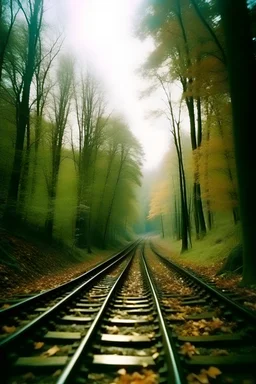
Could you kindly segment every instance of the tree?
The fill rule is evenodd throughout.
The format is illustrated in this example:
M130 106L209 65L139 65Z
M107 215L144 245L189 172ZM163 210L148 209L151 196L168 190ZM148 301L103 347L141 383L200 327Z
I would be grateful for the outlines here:
M78 181L77 208L76 227L75 231L76 245L81 248L87 247L88 253L91 253L91 228L92 192L95 176L95 165L97 158L98 151L102 143L103 137L103 129L108 119L104 119L105 104L103 94L97 82L88 72L85 76L81 76L80 87L76 87L75 97L76 113L78 128L78 150L75 151L73 140L72 141L73 154L77 172Z
M34 127L34 150L33 163L32 178L31 195L33 195L35 191L36 179L36 172L38 160L38 155L40 143L42 135L42 125L43 115L46 104L47 98L52 87L52 85L49 79L50 70L52 66L53 62L60 51L63 41L60 41L60 36L59 36L51 43L49 48L48 48L45 41L41 38L39 39L37 52L35 73L34 80L36 93L35 98L32 102L32 107L34 107L34 113L33 117Z
M108 205L106 218L105 220L103 234L103 247L105 247L110 223L118 190L122 180L125 176L126 172L129 172L136 183L139 184L139 180L140 172L139 167L142 154L142 150L140 145L124 123L120 123L121 130L119 130L119 139L117 159L119 164L117 170L116 179L114 183L112 194L110 201Z
M17 1L24 15L27 25L27 52L25 62L25 67L22 84L22 90L20 107L16 112L17 119L16 128L16 133L15 152L8 193L7 202L4 214L4 221L8 224L14 224L13 220L17 217L17 208L19 188L21 177L24 144L26 129L29 124L30 105L29 104L31 84L35 70L35 66L37 47L42 23L43 9L43 0L27 0L25 8L19 0Z
M232 103L234 142L238 181L239 204L242 228L243 246L243 284L256 284L256 244L255 240L256 226L256 216L255 189L253 180L254 168L253 156L254 150L254 142L251 135L251 127L256 125L254 109L256 104L255 95L255 89L256 77L255 64L248 12L245 0L238 0L235 2L228 0L224 1L218 0L218 5L222 20L226 41L227 59L231 99Z
M0 37L1 35L0 44L0 85L2 80L2 75L5 57L10 39L12 31L16 18L17 15L19 11L19 7L15 7L15 1L13 0L0 0Z
M165 236L165 232L163 216L169 213L169 206L167 202L168 202L169 195L168 184L165 179L165 181L158 183L155 189L154 188L151 195L150 208L149 213L147 219L150 220L154 219L155 217L159 217L160 219L162 235L163 239Z
M69 58L65 57L62 59L58 69L57 78L57 85L53 94L53 116L52 120L50 141L51 145L51 155L50 170L48 174L46 172L46 178L48 197L48 205L47 214L45 222L45 231L49 240L51 240L53 236L54 214L58 179L60 167L64 134L67 124L70 109L72 88L73 76L73 63Z

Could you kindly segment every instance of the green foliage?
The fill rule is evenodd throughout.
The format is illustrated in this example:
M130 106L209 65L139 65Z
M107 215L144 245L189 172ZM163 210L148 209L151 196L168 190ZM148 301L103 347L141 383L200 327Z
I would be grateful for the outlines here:
M141 164L143 155L141 147L122 118L106 115L106 101L100 82L88 72L77 79L76 73L81 73L80 69L75 67L73 58L69 56L59 57L57 68L53 64L61 46L60 36L51 42L47 28L40 28L44 23L42 11L43 1L33 0L28 2L2 1L0 5L0 31L6 38L6 46L0 45L0 66L2 77L0 81L0 169L1 181L0 194L1 214L7 215L9 206L14 208L15 223L32 227L49 240L53 237L69 244L77 244L78 230L84 239L83 246L103 246L128 240L134 235L133 224L138 214L135 198L136 191L141 182ZM20 14L16 20L18 10Z

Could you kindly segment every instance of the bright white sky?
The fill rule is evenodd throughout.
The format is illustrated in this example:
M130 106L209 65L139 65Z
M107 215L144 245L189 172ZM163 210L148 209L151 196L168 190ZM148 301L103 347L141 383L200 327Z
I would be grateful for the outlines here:
M62 25L66 36L65 47L73 51L77 59L81 64L88 63L94 70L105 86L110 109L114 109L124 114L132 131L142 144L145 152L145 169L153 168L159 164L169 145L170 135L167 122L163 119L155 120L146 118L151 109L157 110L157 106L161 107L161 100L155 98L140 100L139 95L144 88L146 84L135 72L143 62L151 48L150 41L142 42L134 36L134 20L139 6L143 0L60 0L56 3L52 0L50 8L51 18Z

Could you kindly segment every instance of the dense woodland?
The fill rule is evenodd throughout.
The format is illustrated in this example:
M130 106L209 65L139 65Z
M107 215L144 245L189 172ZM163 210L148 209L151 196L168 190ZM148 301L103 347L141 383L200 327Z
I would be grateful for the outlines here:
M244 250L244 283L255 283L256 276L255 246L253 236L255 228L252 179L252 147L249 130L253 127L254 121L250 122L254 105L253 86L255 78L254 40L256 35L256 7L253 2L222 0L148 0L142 4L135 28L137 38L152 41L154 48L139 71L150 87L141 91L145 99L155 93L161 95L163 106L162 110L152 111L154 115L169 120L170 148L156 174L142 178L143 149L141 145L131 132L124 118L111 110L102 83L89 68L79 67L75 59L63 51L64 36L55 32L45 23L44 0L0 0L0 174L1 182L0 195L2 224L7 228L23 227L30 228L48 241L57 240L91 251L91 246L104 247L132 239L136 235L156 231L181 241L182 253L192 247L195 239L201 239L218 224L218 213L229 213L234 225L241 225Z
M246 2L240 1L236 2L178 0L172 1L150 2L138 29L138 34L141 39L153 38L155 48L148 57L141 71L142 75L152 81L143 95L147 97L156 91L162 90L163 109L154 111L156 115L163 115L169 122L172 141L170 151L165 158L152 190L148 219L153 220L165 237L166 233L182 240L182 253L193 246L193 239L202 239L215 224L216 214L228 212L232 214L234 226L242 221L244 253L244 282L255 282L255 245L253 237L254 220L252 215L255 210L250 195L253 189L250 173L252 169L252 150L249 131L252 123L249 116L253 113L250 87L253 82L255 73L255 52L254 48L255 24L255 6L253 1L246 6ZM245 77L240 76L243 67L246 73Z
M0 161L1 173L1 208L4 222L8 227L27 225L35 229L49 241L55 238L90 250L92 244L105 247L110 243L118 243L123 239L130 240L133 232L132 226L136 213L136 205L134 201L136 189L140 184L142 152L141 146L132 134L123 118L114 114L109 108L100 81L87 69L79 68L72 57L62 53L63 35L54 37L53 31L44 23L44 4L43 0L27 1L7 1L1 1L1 34L4 38L1 47L1 73L0 116L1 156Z

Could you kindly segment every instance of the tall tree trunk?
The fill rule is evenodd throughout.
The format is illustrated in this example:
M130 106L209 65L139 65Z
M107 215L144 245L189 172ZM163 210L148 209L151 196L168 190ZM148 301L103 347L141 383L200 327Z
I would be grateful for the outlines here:
M197 209L198 215L198 219L200 227L200 235L203 236L206 234L206 227L203 209L203 207L201 195L201 188L199 176L199 171L200 153L200 149L202 141L202 125L201 104L201 100L199 96L197 99L197 115L198 119L197 134L197 149L199 152L199 158L198 160L196 172L197 172L197 176L196 191L195 190L196 198Z
M10 7L9 12L10 18L10 22L7 30L3 35L2 31L3 33L2 29L0 32L1 34L0 45L0 83L1 85L4 62L5 57L10 38L12 30L18 11L16 13L13 8L14 2L13 0L9 0ZM0 0L0 26L3 28L5 21L3 18L3 7L2 0Z
M194 213L195 229L196 235L196 239L199 239L200 237L200 232L199 217L198 212L197 195L197 184L195 181L193 184L193 201ZM196 178L195 174L194 176L194 180Z
M36 184L37 180L37 169L38 163L39 147L41 135L42 118L43 117L38 115L36 116L35 133L34 153L33 165L32 172L31 192L31 194L32 198L33 197L35 193Z
M18 115L16 131L15 153L9 186L6 208L4 214L4 220L7 225L11 224L14 225L17 214L17 208L19 188L21 176L24 142L26 128L29 122L29 116L30 110L29 105L30 89L34 72L35 60L37 43L41 24L41 19L40 12L42 12L42 0L34 0L34 7L28 27L28 50L26 66L23 78L24 83L23 86L22 97L20 107L18 110Z
M255 240L256 226L256 214L255 191L254 181L253 177L255 170L254 161L255 143L252 137L251 127L256 126L255 106L256 104L255 87L256 81L255 62L253 51L252 37L250 31L250 24L247 7L246 0L238 0L235 2L231 0L218 0L218 4L222 18L226 42L230 92L232 103L235 156L237 169L240 215L242 227L243 249L243 284L256 284L256 244Z
M205 172L204 176L205 182L205 188L207 196L206 201L207 213L208 229L211 230L213 225L213 216L211 206L210 196L209 183L209 151L210 131L209 110L209 104L207 100L206 107L206 114L207 118L206 131L206 142L207 148L205 158Z
M193 192L194 210L195 222L196 236L198 239L201 229L203 234L206 234L206 229L202 207L201 196L196 193L201 191L194 185ZM194 104L194 96L185 96L186 104L188 111L190 123L190 132L192 151L196 150L199 145L200 147L200 142L197 142L196 131L195 115ZM191 66L191 62L190 53L187 35L185 27L182 16L182 9L180 1L176 0L176 15L178 19L180 25L185 48L185 61L188 70ZM200 97L197 100L197 107L200 107L198 111L198 125L199 129L198 134L198 139L201 140L201 135L202 125L200 129L201 119L201 114ZM193 78L190 78L182 80L183 92L187 92L189 87L193 84ZM194 179L194 184L198 183L196 179ZM193 176L196 177L196 171Z
M211 204L209 199L206 200L207 210L207 214L208 226L209 230L211 230L213 225L213 217L211 209Z
M176 193L174 196L174 233L177 240L180 240L180 234L179 221L179 217L177 203Z
M84 145L82 150L81 159L81 163L79 168L78 181L78 201L77 205L76 226L76 238L77 240L76 245L80 248L87 248L88 253L91 253L90 236L90 194L89 189L90 185L90 181L89 156L89 148Z
M181 232L182 244L182 248L181 252L183 252L187 250L188 248L188 230L186 209L184 199L184 193L183 178L180 163L179 166L179 171L180 187L181 207Z
M108 165L107 167L107 171L106 175L103 189L101 194L99 208L96 223L96 228L100 228L99 230L101 233L101 229L102 225L100 222L100 215L101 215L105 199L105 196L107 188L108 181L111 173L112 166L116 153L116 151L115 151L110 154Z
M228 178L230 182L232 189L230 193L229 194L231 199L234 200L238 200L238 199L235 182L234 179L231 168L229 157L229 153L227 149L224 149L224 157L226 161L227 167L227 172ZM219 130L220 135L224 143L224 134L220 118L219 113L216 109L217 115L217 122ZM233 206L232 211L234 222L236 225L239 220L239 214L238 207L234 207Z
M105 224L103 235L103 247L107 246L106 245L106 241L108 228L110 221L111 216L114 203L117 189L119 182L123 166L125 160L123 158L123 153L121 156L119 169L118 172L116 181L111 201L109 207Z
M54 216L55 207L56 195L56 188L53 184L52 187L49 193L48 198L48 205L47 214L45 222L45 233L48 240L48 241L52 241L53 236Z
M161 213L160 217L161 223L162 236L164 239L165 235L164 228L163 220L163 216Z

